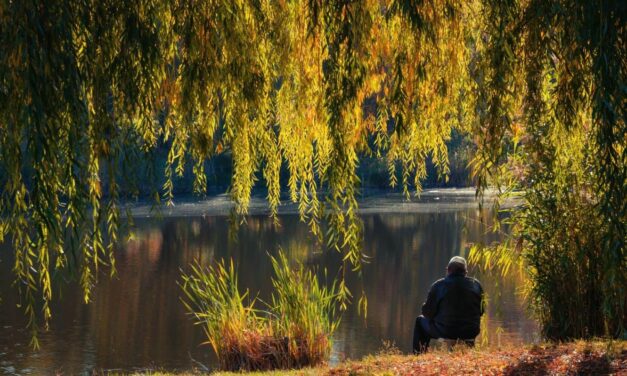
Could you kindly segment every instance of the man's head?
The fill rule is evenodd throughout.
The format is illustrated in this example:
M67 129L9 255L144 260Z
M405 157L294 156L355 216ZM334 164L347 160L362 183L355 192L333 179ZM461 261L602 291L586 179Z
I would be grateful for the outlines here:
M459 274L466 275L467 273L467 264L466 260L462 257L458 256L453 256L450 260L447 267L447 271L449 275L454 274Z

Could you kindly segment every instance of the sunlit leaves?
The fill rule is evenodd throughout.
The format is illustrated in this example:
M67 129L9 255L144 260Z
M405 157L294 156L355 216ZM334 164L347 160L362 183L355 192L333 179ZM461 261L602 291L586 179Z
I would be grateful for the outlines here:
M468 81L470 8L462 1L431 3L364 1L144 1L137 3L113 0L106 2L63 1L49 7L33 2L2 2L2 88L3 166L6 179L2 209L12 231L18 279L25 280L30 295L40 290L45 303L52 298L48 274L52 262L61 267L70 266L77 273L87 302L101 263L113 263L112 251L119 227L120 182L134 182L136 175L128 161L163 147L167 152L164 182L158 182L165 203L173 203L175 181L190 166L195 176L194 191L201 196L206 191L205 161L218 153L230 153L234 168L229 190L239 216L246 214L253 186L262 180L267 188L271 214L276 215L280 202L282 165L290 173L285 185L292 201L297 202L301 219L309 223L314 234L324 238L329 247L343 253L344 270L359 270L365 259L361 248L362 229L356 197L359 181L356 172L360 156L374 152L387 159L392 183L399 181L407 195L412 184L418 192L430 157L444 177L449 170L445 143L454 127L462 129ZM324 218L329 227L323 235L320 223ZM348 289L342 292L346 302L350 296Z
M625 131L625 95L618 88L625 85L625 38L627 32L624 7L612 2L601 5L581 1L497 1L483 1L484 34L478 47L480 52L476 77L478 121L475 127L479 147L473 163L480 187L490 184L505 188L507 193L517 190L524 191L522 206L513 212L509 222L513 225L511 238L502 246L484 251L483 256L506 269L514 262L524 262L530 281L531 303L542 322L544 335L559 339L600 335L618 336L624 331L625 290L616 286L625 284L625 248L627 219L625 207L626 178Z
M49 1L0 1L0 183L0 238L10 239L15 250L15 276L26 297L26 311L33 325L38 319L34 301L44 301L44 319L50 317L51 276L56 268L72 270L79 278L87 302L100 265L113 263L112 252L120 226L119 206L125 195L136 198L138 174L133 161L162 152L166 155L164 181L149 181L156 201L173 201L176 178L190 169L195 176L194 192L202 196L206 190L205 162L217 154L228 153L233 163L230 193L239 216L246 214L254 185L265 184L271 215L277 215L282 187L287 187L290 200L298 204L300 218L344 258L343 271L359 270L366 259L361 246L361 226L356 198L360 182L355 170L364 154L385 158L392 186L400 185L406 195L419 191L430 159L444 180L450 170L446 144L452 132L473 132L478 149L472 164L480 189L492 185L528 191L544 179L567 193L570 182L593 198L595 214L610 226L601 241L612 251L602 254L609 271L605 282L620 280L624 264L627 149L625 145L625 11L613 2L486 0L482 1L342 0L241 0ZM140 176L156 177L152 167ZM549 164L557 173L544 174ZM346 301L351 294L340 285ZM329 226L323 235L321 220Z

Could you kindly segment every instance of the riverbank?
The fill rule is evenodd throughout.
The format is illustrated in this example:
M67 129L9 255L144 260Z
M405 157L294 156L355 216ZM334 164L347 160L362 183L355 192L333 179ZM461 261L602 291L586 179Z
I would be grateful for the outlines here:
M488 375L590 375L627 374L627 348L626 341L613 343L608 349L608 343L576 343L557 345L549 345L497 350L477 350L463 349L450 352L435 352L419 356L397 355L384 355L368 357L361 361L345 363L320 373L337 376L344 375L388 375Z
M461 208L478 208L480 203L477 197L475 188L450 188L428 189L422 191L419 196L411 195L409 199L400 192L388 190L367 190L357 196L360 214L377 213L416 213L449 212L457 211ZM148 217L179 217L202 216L227 216L231 215L235 205L228 194L219 194L201 198L190 196L177 197L170 205L164 203L160 206L148 201L127 202L123 204L124 209L137 218ZM270 212L266 196L262 194L253 194L250 199L248 210L249 215L268 215ZM284 215L298 214L298 203L292 203L287 192L283 192L277 214ZM491 189L486 189L481 203L487 207L492 207L497 196L498 191ZM509 208L519 204L520 200L511 197L500 203L500 208ZM319 192L321 201L324 201L324 192Z
M556 345L549 344L503 349L477 349L457 348L450 352L436 351L418 356L405 355L390 351L366 357L357 361L348 361L332 367L324 366L299 370L250 373L248 375L271 376L301 376L320 375L337 376L360 375L499 375L507 376L528 375L627 375L627 341L595 342L580 341ZM229 376L242 375L242 373L217 372L216 376ZM194 375L203 373L199 371L181 375ZM148 373L152 375L170 375L161 373Z

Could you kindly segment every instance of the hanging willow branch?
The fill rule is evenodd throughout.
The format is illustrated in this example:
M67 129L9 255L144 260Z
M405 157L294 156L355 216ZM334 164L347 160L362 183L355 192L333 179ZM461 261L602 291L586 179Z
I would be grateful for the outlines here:
M51 280L55 272L68 269L77 272L87 303L100 266L113 263L112 248L118 237L122 186L137 186L136 159L166 149L165 181L151 184L162 188L158 199L173 200L174 179L191 166L196 194L206 191L205 161L218 154L230 153L233 163L230 191L238 215L246 215L252 188L261 177L267 186L271 215L277 215L283 185L312 231L345 256L343 270L360 269L364 259L356 195L360 184L356 171L361 155L376 155L386 159L392 185L400 184L407 197L413 187L419 194L429 158L445 180L449 171L447 145L452 131L473 132L478 149L474 164L481 190L489 184L519 184L507 167L512 156L524 149L525 118L547 107L526 94L539 71L558 70L551 102L563 130L584 129L594 151L595 194L601 216L612 223L607 236L608 260L624 264L626 167L625 130L625 8L613 2L559 1L367 0L363 1L179 0L61 0L53 2L1 0L0 9L0 238L11 241L15 254L14 274L24 297L31 327L36 331L41 301L44 323L50 318ZM282 165L290 172L287 182L279 182ZM576 115L590 110L589 123ZM329 224L327 234L321 234L321 220ZM347 299L350 294L342 281L339 288ZM614 268L610 279L621 278Z

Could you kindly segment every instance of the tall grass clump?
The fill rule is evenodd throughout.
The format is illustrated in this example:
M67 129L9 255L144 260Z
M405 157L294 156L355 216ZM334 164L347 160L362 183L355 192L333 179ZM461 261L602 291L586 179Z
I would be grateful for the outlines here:
M183 303L188 311L194 316L197 324L202 325L208 340L219 360L221 368L226 370L243 369L253 369L264 350L261 346L260 339L267 336L265 320L254 308L256 298L251 298L248 290L241 292L238 287L238 276L232 260L227 266L223 260L216 264L205 268L197 263L192 265L190 274L183 274L181 286L184 294ZM248 353L248 357L239 357L244 353ZM236 363L240 367L233 367Z
M528 72L522 90L521 104L525 113L519 120L522 126L511 140L511 151L493 180L506 197L515 197L519 205L511 209L508 217L509 231L503 244L473 254L484 259L488 267L501 267L505 271L514 266L519 266L527 278L526 289L529 304L541 324L543 336L553 340L586 339L596 337L618 338L625 335L627 326L627 165L624 130L620 142L608 143L608 129L625 129L625 117L616 116L612 103L617 82L612 81L598 82L588 64L592 56L599 56L595 70L613 63L611 58L597 51L563 49L565 65L555 64L554 47L544 51L535 47L522 53L537 57L528 63ZM572 82L574 76L588 94L565 96L564 88ZM527 41L534 43L563 39L546 38L540 33L530 33ZM587 44L591 48L609 48L607 36L603 36L604 44ZM580 38L583 34L568 32L561 36ZM563 15L553 14L543 20L556 20ZM583 67L579 73L573 74L574 66ZM603 155L611 155L613 159L604 159ZM608 7L607 15L614 14Z
M524 281L522 289L529 306L540 324L543 337L552 340L588 339L598 337L618 338L625 335L626 281L624 250L613 250L606 240L610 233L609 224L599 212L599 205L591 193L569 181L568 185L561 186L545 182L535 184L534 190L525 193L523 204L510 210L510 232L503 243L484 248L478 246L471 249L469 261L478 264L485 270L498 270L504 275L523 270Z
M223 261L205 268L196 263L189 274L183 273L181 286L184 294L183 303L199 325L203 326L209 342L217 356L220 368L227 371L285 369L299 368L320 364L328 357L331 347L331 337L339 322L339 316L336 311L338 295L335 283L328 287L322 284L314 272L300 264L293 268L282 251L277 257L271 257L274 273L272 284L274 289L268 302L250 296L249 290L239 291L237 273L232 261L228 265Z
M334 283L330 288L321 284L313 271L300 266L295 269L290 268L289 262L284 253L280 252L277 258L271 257L274 273L272 281L274 289L271 301L272 318L269 322L272 327L274 333L280 333L283 338L288 340L289 359L298 367L320 363L327 357L331 347L330 336L335 330L339 322L339 317L336 313L336 305L338 301L338 296Z

